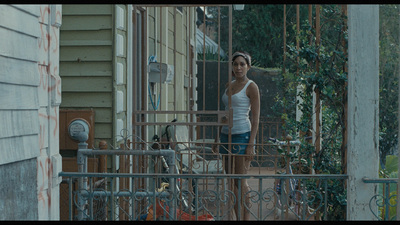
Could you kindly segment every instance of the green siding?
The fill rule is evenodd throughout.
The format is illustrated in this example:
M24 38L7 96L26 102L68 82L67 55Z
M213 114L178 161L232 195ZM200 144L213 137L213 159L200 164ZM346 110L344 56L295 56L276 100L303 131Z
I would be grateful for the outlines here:
M94 30L111 29L112 27L112 16L110 15L104 15L88 16L84 15L86 16L66 16L68 20L63 20L62 29L65 30Z
M63 62L60 66L60 73L63 77L72 76L112 76L112 63L110 62L105 62L101 63L97 62L80 62L74 61L66 62L68 61L63 61Z
M107 108L96 108L95 121L98 123L112 123L112 112Z
M60 49L60 57L64 61L75 61L79 62L94 61L111 61L112 59L112 46L92 46L84 45L82 46L72 46L74 47L68 46L62 46Z
M80 7L75 7L78 5L69 4L65 4L61 7L63 7L63 12L62 10L63 15L108 15L112 14L113 6L112 4L105 5L99 4L82 4L78 6Z
M112 31L108 29L106 30L89 30L91 31L84 30L74 31L76 30L72 30L66 31L68 30L61 31L60 35L64 36L63 37L63 41L61 43L63 46L80 44L80 42L87 41L92 41L95 43L100 43L97 45L110 45L112 40ZM76 37L79 37L79 40L76 39Z
M94 92L94 93L90 92L84 93L86 92L73 93L63 92L62 94L63 108L68 107L78 108L76 107L86 108L107 107L112 108L112 93L98 93Z
M112 137L112 124L107 124L97 123L95 126L95 135L97 139L109 139L109 137Z
M112 90L112 77L101 77L97 76L95 77L64 77L62 83L62 88L63 92L111 92Z
M114 5L103 5L95 4L91 5L70 4L63 5L62 18L63 23L60 30L60 74L62 81L62 102L59 109L85 109L92 108L95 112L95 143L104 138L108 141L113 138L113 93L114 89L113 84L113 72L114 36L113 23Z

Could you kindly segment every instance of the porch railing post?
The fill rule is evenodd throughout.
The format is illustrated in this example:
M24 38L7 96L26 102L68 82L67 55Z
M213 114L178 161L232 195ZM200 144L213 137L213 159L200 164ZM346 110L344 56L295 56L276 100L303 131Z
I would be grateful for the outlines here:
M85 216L87 219L87 207L86 209L87 202L83 197L84 192L88 191L87 190L87 177L82 177L81 175L78 179L78 216L77 220L84 220ZM77 159L78 171L80 173L87 173L87 156L84 154L82 154L82 150L86 150L88 145L86 142L88 139L88 134L81 132L79 135L79 139L80 143L78 145Z
M170 186L169 186L173 197L172 202L172 207L169 208L170 221L171 220L176 220L176 205L177 201L176 197L178 193L177 194L176 185L176 181L174 177L171 177L170 180ZM162 150L166 156L166 160L169 167L169 173L172 174L176 174L175 155L175 151L173 150Z

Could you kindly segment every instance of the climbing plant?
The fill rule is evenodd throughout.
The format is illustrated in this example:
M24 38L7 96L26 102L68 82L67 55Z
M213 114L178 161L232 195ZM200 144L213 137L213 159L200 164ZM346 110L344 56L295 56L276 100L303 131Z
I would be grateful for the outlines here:
M287 60L285 63L286 73L282 74L281 84L284 94L276 96L276 110L283 111L282 118L285 122L284 129L288 134L301 140L303 136L311 135L313 114L315 114L313 98L318 91L321 102L322 125L321 130L321 146L319 152L315 152L315 148L305 141L300 149L300 157L307 159L307 166L311 166L316 173L331 174L339 174L344 173L343 163L345 159L345 146L343 142L346 128L345 121L346 90L347 74L345 70L346 62L347 33L345 27L345 17L340 5L324 5L320 9L321 26L320 31L321 35L320 44L316 45L316 27L311 25L308 19L302 19L297 39L300 47L298 49L295 41L288 42ZM328 218L336 220L344 219L346 200L345 187L342 181L332 181L328 185ZM302 113L300 119L296 121L296 105ZM296 26L290 27L295 32ZM315 19L315 9L313 16Z
M312 97L316 90L320 91L322 122L322 130L321 134L322 142L320 152L315 154L313 146L309 146L303 150L302 154L314 156L307 162L312 163L313 169L319 173L338 174L345 172L346 132L346 117L345 112L347 101L347 74L345 70L346 66L347 32L345 28L345 18L339 5L322 5L321 10L321 43L318 47L315 43L315 26L311 26L308 20L303 18L298 38L301 48L297 49L295 42L290 42L288 46L287 59L285 66L288 70L281 77L282 90L285 90L283 94L276 97L276 103L274 107L277 112L285 111L281 118L285 120L285 131L294 136L300 133L307 134L312 127L313 104ZM380 5L380 36L379 45L380 49L379 96L379 153L381 161L382 172L385 168L386 156L396 153L398 136L398 109L399 37L399 10L398 5ZM328 218L339 219L344 219L346 201L345 188L342 184L332 183L328 189L335 196L327 200L329 207ZM296 104L303 114L299 121L296 121ZM318 70L316 66L317 60L319 64ZM303 101L298 101L299 96ZM301 87L299 92L297 87Z
M232 51L245 50L251 53L254 59L259 62L261 67L285 67L285 71L279 79L280 89L284 91L276 96L273 108L276 116L280 116L284 122L285 133L302 140L300 157L304 159L305 166L312 166L317 173L340 174L346 172L346 125L347 89L346 55L347 43L346 17L343 13L341 5L322 5L320 9L320 25L321 40L320 45L316 46L315 5L313 5L312 24L308 19L308 5L300 5L300 32L297 36L295 5L286 5L287 25L286 37L287 45L286 60L283 65L283 5L250 5L246 4L243 11L233 12L232 25ZM399 68L399 5L380 4L379 55L379 152L382 169L384 169L386 156L397 153L398 137L398 110L399 82L398 78ZM328 218L337 220L345 218L346 192L344 185L338 182L329 183ZM313 97L316 89L320 93L322 119L321 138L321 149L316 155L314 147L300 136L309 136L312 128L313 110ZM227 7L221 7L221 30L221 45L222 49L228 49L228 26ZM217 10L210 7L210 11L213 16L209 19L217 21ZM296 120L296 106L302 113L300 120ZM296 40L299 41L300 49L296 48Z
M379 32L380 39L379 44L379 72L379 128L380 126L379 150L381 162L381 166L384 168L386 156L394 154L397 150L398 130L398 96L399 52L399 6L397 5L384 4L379 6L379 21L380 25Z

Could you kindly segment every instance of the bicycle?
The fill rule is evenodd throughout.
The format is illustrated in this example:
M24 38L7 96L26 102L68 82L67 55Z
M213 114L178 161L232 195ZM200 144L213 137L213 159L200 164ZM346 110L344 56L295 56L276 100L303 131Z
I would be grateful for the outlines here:
M290 211L295 214L296 217L300 218L300 212L306 207L306 213L311 216L315 213L317 209L311 207L309 204L313 202L308 200L309 196L313 200L316 198L313 195L319 194L321 198L321 194L315 191L308 191L305 187L305 185L300 182L300 180L293 178L285 179L288 183L284 183L283 179L279 179L275 181L274 190L277 194L278 197L276 202L278 209L288 212ZM294 175L292 165L299 163L301 161L289 160L292 158L296 158L298 153L299 147L294 151L289 151L287 157L282 157L281 163L287 168L286 172L279 173L281 174L285 174ZM290 141L281 141L277 139L273 138L269 138L268 140L277 146L280 152L283 153L282 146L297 146L301 144L300 140ZM303 217L305 216L303 212Z
M194 194L189 191L189 179L184 179L182 180L178 178L175 183L175 189L178 196L177 201L176 218L180 220L195 220L195 199L193 198ZM156 197L156 206L150 205L148 209L148 213L139 216L136 220L162 220L169 219L169 207L164 200ZM160 188L157 188L156 191L159 192L169 191L169 186L170 180L167 178L161 178ZM168 174L170 168L167 162L163 156L160 156L161 163L162 167L162 173ZM155 134L153 137L153 143L150 148L154 150L155 149L160 149L161 146L159 137ZM198 215L197 220L202 220L213 221L214 219L212 215L208 214ZM176 174L180 174L181 169L175 163L175 170ZM192 186L197 189L196 182L192 179ZM154 211L156 215L156 218L154 218Z
M175 183L175 191L179 194L178 203L178 207L182 209L184 212L191 213L195 213L195 202L193 199L193 193L189 191L189 179L182 179L178 178ZM164 157L160 156L161 163L162 167L162 173L169 174L169 167ZM152 149L160 149L161 145L160 143L160 139L157 135L153 135L153 142ZM160 186L165 188L163 189L169 191L169 184L170 182L168 178L161 178L161 182ZM175 173L179 175L181 170L184 175L186 170L178 168L178 163L175 163ZM191 184L194 189L194 193L196 190L196 183L194 179L193 179Z

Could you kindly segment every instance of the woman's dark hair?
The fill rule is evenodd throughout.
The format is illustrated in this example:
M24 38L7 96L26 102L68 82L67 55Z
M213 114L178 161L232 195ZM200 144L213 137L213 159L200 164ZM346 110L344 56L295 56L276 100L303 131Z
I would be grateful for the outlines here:
M238 56L242 56L245 60L248 65L251 66L251 56L248 52L244 51L238 51L234 53L232 59L232 64L233 62Z

